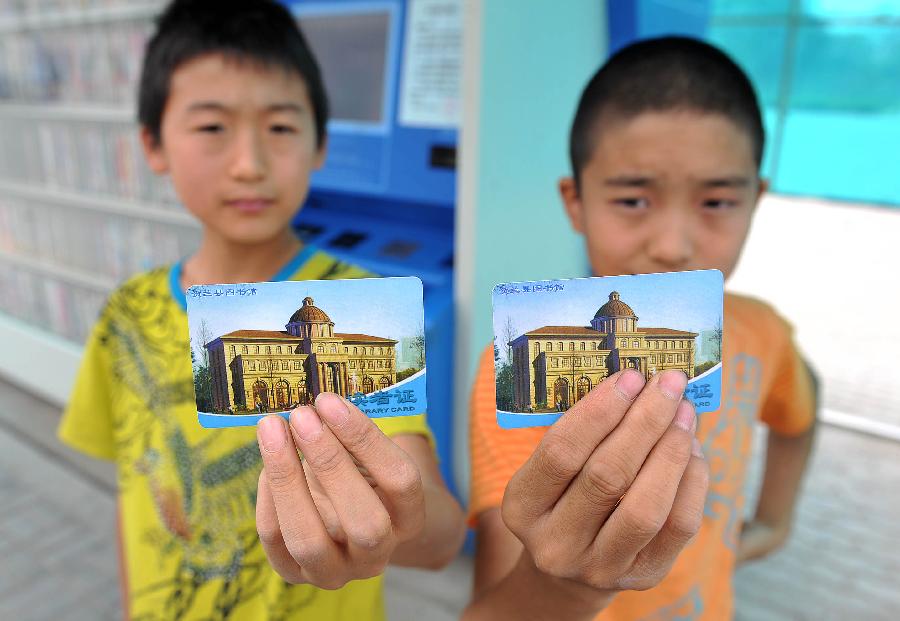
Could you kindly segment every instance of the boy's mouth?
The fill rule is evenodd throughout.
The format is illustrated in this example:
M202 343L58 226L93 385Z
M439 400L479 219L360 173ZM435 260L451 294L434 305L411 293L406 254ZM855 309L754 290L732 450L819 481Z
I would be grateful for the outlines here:
M236 209L240 212L246 214L254 214L263 211L273 203L272 199L256 198L241 198L237 199L225 201L227 205Z

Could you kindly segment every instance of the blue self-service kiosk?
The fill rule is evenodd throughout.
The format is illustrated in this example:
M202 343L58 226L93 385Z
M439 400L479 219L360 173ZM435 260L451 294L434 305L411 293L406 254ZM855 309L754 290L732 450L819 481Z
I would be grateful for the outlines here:
M336 256L385 276L418 276L424 283L426 353L429 423L435 435L443 476L454 491L452 462L453 310L452 279L461 13L460 0L430 0L414 3L403 0L284 0L297 18L321 68L331 106L327 156L324 168L313 175L310 197L294 222L301 238Z

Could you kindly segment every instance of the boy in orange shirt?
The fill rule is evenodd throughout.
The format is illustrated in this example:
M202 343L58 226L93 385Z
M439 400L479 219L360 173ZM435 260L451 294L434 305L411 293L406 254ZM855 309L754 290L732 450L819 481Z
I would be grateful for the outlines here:
M464 618L643 619L727 619L733 615L732 573L738 563L766 555L786 542L801 479L811 450L815 421L815 380L794 347L790 327L764 302L726 293L722 408L698 418L682 395L687 380L681 372L666 371L646 380L636 371L622 371L603 381L552 427L508 430L497 427L492 350L483 355L473 395L470 433L473 464L470 515L478 536L474 598ZM587 253L595 276L716 268L727 278L734 269L766 182L758 177L765 138L758 104L750 80L725 54L706 44L679 36L639 42L618 52L598 71L583 92L569 138L573 177L560 180L560 193L572 226L585 237ZM766 471L754 517L743 525L743 485L755 420L769 425Z

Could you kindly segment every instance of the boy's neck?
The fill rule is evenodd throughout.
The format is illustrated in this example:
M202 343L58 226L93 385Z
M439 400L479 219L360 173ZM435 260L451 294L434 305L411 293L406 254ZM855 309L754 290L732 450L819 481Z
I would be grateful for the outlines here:
M299 252L304 244L288 229L282 236L264 243L252 245L236 244L206 232L200 247L196 253L183 262L180 279L182 290L194 285L224 283L261 282L269 280Z

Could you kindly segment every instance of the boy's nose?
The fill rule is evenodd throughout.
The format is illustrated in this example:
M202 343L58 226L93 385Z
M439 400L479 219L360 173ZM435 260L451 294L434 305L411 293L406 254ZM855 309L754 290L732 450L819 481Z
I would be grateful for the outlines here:
M660 219L652 234L648 248L650 256L663 270L672 271L683 269L689 264L694 252L694 241L690 218L678 213L671 213L666 217Z
M238 136L235 142L230 174L236 179L242 181L257 181L265 176L267 164L265 151L262 141L255 131L247 131Z

